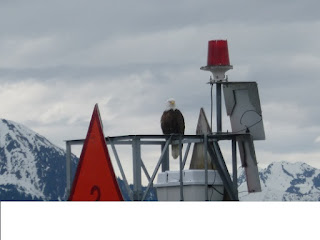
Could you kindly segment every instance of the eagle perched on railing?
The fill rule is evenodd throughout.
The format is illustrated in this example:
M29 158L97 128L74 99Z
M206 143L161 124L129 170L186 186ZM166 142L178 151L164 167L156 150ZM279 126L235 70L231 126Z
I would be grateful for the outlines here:
M166 108L162 115L161 120L161 126L163 134L184 134L185 129L185 125L184 118L181 112L176 108L175 99L171 98L167 100L167 103ZM179 154L179 144L172 144L172 156L174 159L178 158Z

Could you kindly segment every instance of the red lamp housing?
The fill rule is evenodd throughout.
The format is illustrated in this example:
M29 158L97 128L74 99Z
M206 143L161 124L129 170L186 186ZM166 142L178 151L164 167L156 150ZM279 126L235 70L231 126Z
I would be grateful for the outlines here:
M229 57L227 40L212 40L208 42L208 51L207 66L229 66L230 64Z

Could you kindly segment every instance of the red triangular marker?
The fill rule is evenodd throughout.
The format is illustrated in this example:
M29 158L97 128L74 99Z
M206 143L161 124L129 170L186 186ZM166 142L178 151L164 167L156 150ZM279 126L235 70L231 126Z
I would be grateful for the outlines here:
M123 200L116 178L109 155L103 132L98 105L96 104L93 112L92 117L86 139L84 144L74 180L73 183L69 200L74 201L119 201Z

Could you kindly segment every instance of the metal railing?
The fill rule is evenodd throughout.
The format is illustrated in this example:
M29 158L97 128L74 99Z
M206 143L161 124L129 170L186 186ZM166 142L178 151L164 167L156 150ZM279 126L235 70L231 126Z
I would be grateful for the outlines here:
M169 144L179 144L180 148L179 162L180 180L180 200L184 201L183 192L183 185L182 172L185 166L191 145L197 143L204 143L204 153L208 152L211 160L218 172L223 182L225 190L228 195L230 200L238 200L237 181L237 162L236 141L246 139L250 141L251 137L249 134L218 133L220 134L196 135L179 135L175 134L169 135L132 135L108 137L105 138L106 142L111 148L123 181L128 192L131 200L137 201L141 201L145 200L153 184L155 178L161 166L161 172L169 171ZM130 188L115 145L132 145L133 178L133 189ZM161 153L156 165L150 175L141 157L141 145L157 145L161 146ZM79 140L66 140L66 163L67 185L67 193L69 193L71 188L71 145L83 145L84 139ZM231 141L232 160L232 169L233 177L231 178L218 142L223 140L227 140ZM205 158L205 184L206 188L205 195L205 199L209 201L208 194L208 162ZM143 192L141 183L142 172L143 171L148 181L148 185ZM185 143L187 146L183 155L182 148ZM203 155L207 158L207 154Z

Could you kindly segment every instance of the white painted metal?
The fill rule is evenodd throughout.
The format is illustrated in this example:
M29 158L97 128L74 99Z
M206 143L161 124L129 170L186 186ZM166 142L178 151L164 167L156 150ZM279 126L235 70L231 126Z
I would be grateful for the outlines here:
M229 82L224 84L223 88L227 115L230 116L231 125L233 133L250 133L254 140L265 140L265 135L263 123L262 114L258 90L256 82Z
M223 66L217 65L219 66L206 66L199 68L202 70L208 71L212 72L213 76L213 81L224 81L225 79L225 74L228 70L233 69L233 66L231 65L227 66Z
M239 136L237 139L238 143L240 156L242 164L242 167L244 167L246 176L248 191L249 193L256 192L261 192L261 187L258 169L257 163L254 146L253 141L251 136Z
M206 189L205 180L205 170L183 170L182 177L183 175L183 191L184 201L204 201L206 197L205 194ZM153 185L157 188L158 201L176 201L180 200L180 171L166 171L158 174L157 184ZM223 183L218 172L214 170L208 170L208 191L209 201L222 201L223 197Z

